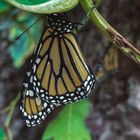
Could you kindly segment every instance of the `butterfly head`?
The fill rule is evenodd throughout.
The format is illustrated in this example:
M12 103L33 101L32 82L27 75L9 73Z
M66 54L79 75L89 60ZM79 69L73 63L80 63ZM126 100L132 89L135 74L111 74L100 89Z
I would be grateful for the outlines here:
M62 34L67 32L71 32L74 27L74 26L70 21L70 19L65 15L67 14L61 13L62 14L59 13L57 14L50 14L47 16L48 24L51 28L55 29L57 32Z

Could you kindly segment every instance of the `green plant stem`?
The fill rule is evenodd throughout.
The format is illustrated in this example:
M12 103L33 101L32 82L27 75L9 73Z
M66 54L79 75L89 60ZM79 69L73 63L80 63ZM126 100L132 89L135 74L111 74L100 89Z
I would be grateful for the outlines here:
M12 119L13 114L17 103L18 102L20 97L20 92L10 104L8 107L7 106L9 112L6 120L4 125L6 129L8 140L13 140L12 133L9 127L10 123Z
M7 135L7 140L13 140L13 136L10 128L9 127L5 127Z
M94 9L90 12L89 17L94 24L100 29L101 33L108 37L111 42L124 53L131 59L139 66L140 66L140 51L137 49L130 43L121 35L112 27L107 23L107 22L100 14L97 10L96 8L92 8ZM82 6L86 12L90 11L93 6L95 6L92 0L80 0L80 2Z
M10 103L9 108L10 106L8 116L5 122L5 126L9 126L10 122L14 112L15 108L16 105L19 99L20 95L19 93L14 100Z

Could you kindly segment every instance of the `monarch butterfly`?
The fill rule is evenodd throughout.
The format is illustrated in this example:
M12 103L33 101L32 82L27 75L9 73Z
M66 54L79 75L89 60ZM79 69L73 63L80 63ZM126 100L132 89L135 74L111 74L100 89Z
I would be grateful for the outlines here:
M27 126L31 127L41 123L48 115L53 109L61 105L64 105L68 103L75 102L84 98L88 95L95 84L95 77L85 62L83 55L80 50L78 46L76 41L75 36L71 31L76 28L75 24L71 23L68 17L64 14L51 14L47 16L48 24L45 29L43 33L36 49L34 52L30 62L23 82L22 93L22 102L20 108L24 120Z

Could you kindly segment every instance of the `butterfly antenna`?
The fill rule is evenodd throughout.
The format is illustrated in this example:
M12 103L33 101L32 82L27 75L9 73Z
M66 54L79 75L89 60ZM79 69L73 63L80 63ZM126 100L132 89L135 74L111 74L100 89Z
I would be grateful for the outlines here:
M27 28L18 36L14 39L17 40L26 32L35 24L39 21L40 21L40 19L45 15L43 15L40 17L33 23Z
M92 5L90 9L86 15L82 20L81 23L74 23L75 25L79 25L77 26L76 27L76 32L79 32L86 24L89 20L89 16L91 12L96 6L94 5Z

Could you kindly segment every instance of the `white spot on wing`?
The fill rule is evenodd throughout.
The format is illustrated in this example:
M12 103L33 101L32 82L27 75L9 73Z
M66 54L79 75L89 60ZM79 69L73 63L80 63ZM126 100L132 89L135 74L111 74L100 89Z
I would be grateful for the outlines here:
M40 60L38 57L36 60L37 65L38 63L39 65Z
M34 95L33 91L32 90L30 90L26 92L29 92L29 96L33 97Z

